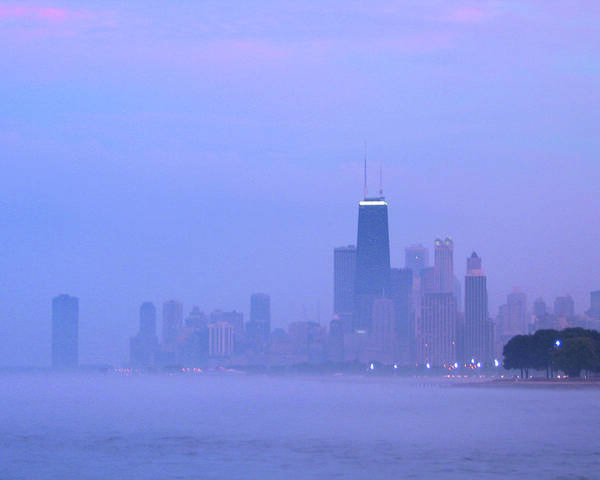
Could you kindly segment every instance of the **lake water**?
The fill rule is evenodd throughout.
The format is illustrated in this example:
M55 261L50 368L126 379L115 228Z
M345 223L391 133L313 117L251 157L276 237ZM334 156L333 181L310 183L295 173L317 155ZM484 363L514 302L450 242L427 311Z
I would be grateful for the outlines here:
M141 376L127 377L108 375L71 376L5 375L0 376L0 479L116 479L305 479L471 478L475 479L502 478L600 478L600 390L452 387L447 384L396 378L354 377L320 377L300 378L233 375L211 376Z

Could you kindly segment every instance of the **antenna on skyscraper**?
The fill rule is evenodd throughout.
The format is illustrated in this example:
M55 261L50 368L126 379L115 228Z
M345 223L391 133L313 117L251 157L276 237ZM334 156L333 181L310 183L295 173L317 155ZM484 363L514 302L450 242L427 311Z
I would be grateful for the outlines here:
M380 161L379 170L379 196L382 197L383 197L383 190L382 171L382 164Z
M364 196L365 200L368 196L367 181L367 143L365 139L364 144Z

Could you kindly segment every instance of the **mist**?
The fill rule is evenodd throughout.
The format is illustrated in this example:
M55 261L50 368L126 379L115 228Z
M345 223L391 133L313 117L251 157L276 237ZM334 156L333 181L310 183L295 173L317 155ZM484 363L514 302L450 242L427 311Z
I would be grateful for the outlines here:
M0 351L0 365L49 365L50 298L64 292L80 297L80 362L121 364L127 360L127 340L137 330L137 309L142 301L181 300L187 313L194 304L207 312L218 308L248 312L249 294L260 290L272 294L273 326L285 328L292 320L329 320L332 312L332 248L356 242L357 203L362 193L361 164L366 140L371 192L378 190L378 166L383 165L383 187L389 203L392 265L403 266L403 247L418 241L430 247L438 235L454 238L456 274L462 278L465 258L475 249L483 258L489 281L490 311L493 315L513 285L522 286L530 298L572 294L578 313L588 308L588 291L599 288L597 239L600 229L592 214L600 208L597 192L599 142L598 37L600 13L595 3L445 2L437 1L394 4L387 2L309 2L297 7L262 1L250 5L188 2L168 6L155 2L25 2L0 4L0 66L0 103L1 187L0 334L7 340Z
M120 478L282 478L290 475L296 478L389 478L397 475L433 478L463 478L474 475L480 478L527 478L535 473L544 477L589 476L591 462L599 454L595 440L598 424L597 391L557 391L522 389L449 388L435 379L265 377L261 376L159 376L149 377L101 376L4 376L0 376L0 423L1 453L0 474L3 478Z

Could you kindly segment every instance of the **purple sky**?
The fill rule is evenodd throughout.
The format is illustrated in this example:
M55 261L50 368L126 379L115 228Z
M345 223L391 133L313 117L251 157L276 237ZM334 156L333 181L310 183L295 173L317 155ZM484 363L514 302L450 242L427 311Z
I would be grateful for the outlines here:
M385 190L389 203L393 265L403 267L403 247L419 241L430 246L438 234L454 237L456 272L462 277L466 257L474 248L483 258L489 286L492 315L513 285L523 286L530 298L572 294L579 312L587 308L589 290L600 289L600 222L600 5L596 2L375 1L365 2L319 0L292 6L281 2L123 2L0 2L0 241L0 364L49 364L50 298L62 292L80 296L81 361L118 363L127 359L128 337L137 331L137 308L143 300L182 299L186 313L195 303L206 312L216 308L248 311L250 292L271 292L275 327L304 318L315 319L319 303L322 323L331 317L332 247L355 242L363 144L367 140L374 192L379 162L384 165Z

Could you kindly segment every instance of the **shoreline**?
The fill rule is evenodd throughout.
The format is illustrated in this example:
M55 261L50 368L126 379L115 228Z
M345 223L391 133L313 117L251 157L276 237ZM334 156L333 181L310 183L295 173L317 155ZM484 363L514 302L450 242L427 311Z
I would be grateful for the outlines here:
M462 387L493 387L500 388L504 387L513 388L547 388L552 389L556 388L561 389L600 389L600 379L529 379L525 380L521 379L491 379L493 380L456 383L453 386Z

